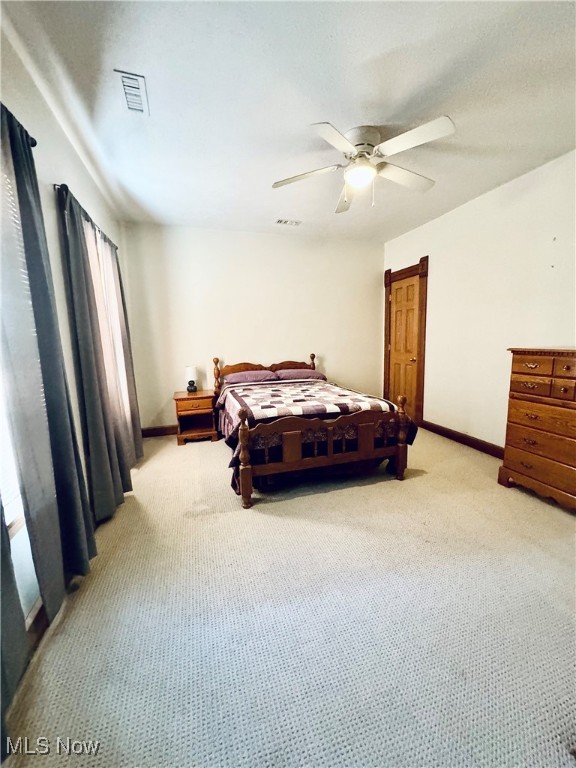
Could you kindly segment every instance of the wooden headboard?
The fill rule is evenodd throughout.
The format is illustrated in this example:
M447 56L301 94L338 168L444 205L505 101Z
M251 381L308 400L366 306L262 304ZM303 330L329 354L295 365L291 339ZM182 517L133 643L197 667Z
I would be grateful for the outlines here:
M228 375L239 372L265 370L274 371L286 369L310 369L315 370L315 353L310 353L310 363L294 361L284 361L267 366L260 364L245 362L219 367L220 360L216 356L213 360L214 364L214 390L216 394L220 391L222 378Z

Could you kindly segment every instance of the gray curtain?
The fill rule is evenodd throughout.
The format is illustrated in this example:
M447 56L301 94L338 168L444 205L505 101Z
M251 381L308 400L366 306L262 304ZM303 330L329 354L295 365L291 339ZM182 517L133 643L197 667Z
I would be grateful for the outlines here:
M75 575L84 575L90 571L89 560L96 555L93 525L73 417L56 312L56 305L36 172L28 134L13 116L3 107L2 120L6 122L14 165L25 258L39 350L39 355L52 453L52 460L58 505L63 564L66 582Z
M97 523L111 517L117 506L123 502L124 492L132 490L130 469L142 454L142 440L128 330L122 289L118 274L117 290L122 300L123 349L130 400L130 414L128 422L124 421L110 395L107 378L98 312L89 257L89 244L87 240L85 222L90 225L91 236L103 236L116 253L116 247L103 235L64 184L56 188L60 219L65 278L67 284L70 324L73 329L73 343L90 498Z
M2 195L1 304L1 340L3 385L5 404L14 451L24 513L41 598L49 622L55 617L65 596L67 583L74 575L88 573L89 558L96 554L92 521L71 410L57 319L53 286L32 149L35 142L3 104L1 108ZM28 646L22 639L11 586L9 545L4 542L5 530L2 524L2 577L7 567L7 586L2 582L2 704L3 710L21 673L21 651ZM4 618L4 598L13 619Z
M10 549L9 534L5 523L3 506L0 498L1 575L2 594L1 607L1 625L2 629L1 648L1 759L7 755L7 733L5 725L5 715L26 665L28 660L28 644L25 627L25 622L17 590Z
M2 320L2 370L7 413L19 477L20 489L35 568L44 605L50 620L56 615L65 594L65 582L59 516L56 494L45 394L40 363L39 338L35 322L19 206L19 199L15 171L18 160L12 153L12 139L24 130L6 110L2 107L2 164L3 168L1 316Z

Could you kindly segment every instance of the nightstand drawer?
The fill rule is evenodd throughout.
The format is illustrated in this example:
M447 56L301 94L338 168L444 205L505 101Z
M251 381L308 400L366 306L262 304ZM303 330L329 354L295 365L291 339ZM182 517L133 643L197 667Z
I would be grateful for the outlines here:
M511 375L510 391L519 393L543 396L549 396L551 387L551 378L531 376Z
M553 371L554 357L523 355L514 355L512 366L512 374L532 374L540 376L551 376Z
M576 494L576 469L513 447L506 446L505 451L504 466L532 478L545 482L551 486L570 494Z
M518 425L509 424L506 436L506 444L525 451L572 466L576 468L576 440L561 436L548 433Z
M203 410L208 411L212 410L212 397L208 397L204 398L195 398L176 400L178 412L183 413L183 412Z

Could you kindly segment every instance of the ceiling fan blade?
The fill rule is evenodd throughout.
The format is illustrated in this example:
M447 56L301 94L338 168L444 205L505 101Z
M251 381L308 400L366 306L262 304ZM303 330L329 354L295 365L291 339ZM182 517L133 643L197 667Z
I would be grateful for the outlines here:
M455 126L451 119L447 116L443 116L385 141L376 146L373 154L387 157L423 144L451 135L455 130Z
M389 163L381 163L376 166L378 175L384 178L397 183L412 190L423 192L428 190L435 184L434 180L428 178L424 176Z
M348 211L350 207L352 201L353 195L353 190L351 186L345 184L343 188L336 208L334 213L340 213Z
M280 180L273 183L271 187L276 188L313 176L337 170L343 167L341 164L334 165L314 170Z
M340 132L329 122L319 122L312 125L323 139L344 154L352 154L356 155L357 151L355 146Z

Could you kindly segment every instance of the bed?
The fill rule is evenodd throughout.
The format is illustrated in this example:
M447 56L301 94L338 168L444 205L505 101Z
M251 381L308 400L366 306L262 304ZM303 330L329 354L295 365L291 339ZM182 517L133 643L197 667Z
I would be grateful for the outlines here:
M218 431L234 452L230 464L233 470L232 487L241 496L243 508L251 508L253 488L262 489L269 477L329 467L376 466L388 458L387 470L402 481L407 464L407 446L413 442L417 429L405 411L406 397L400 396L396 405L386 400L343 388L329 382L324 375L316 370L315 355L311 353L309 362L285 361L267 366L248 362L220 367L218 358L214 358L214 378L215 404Z

